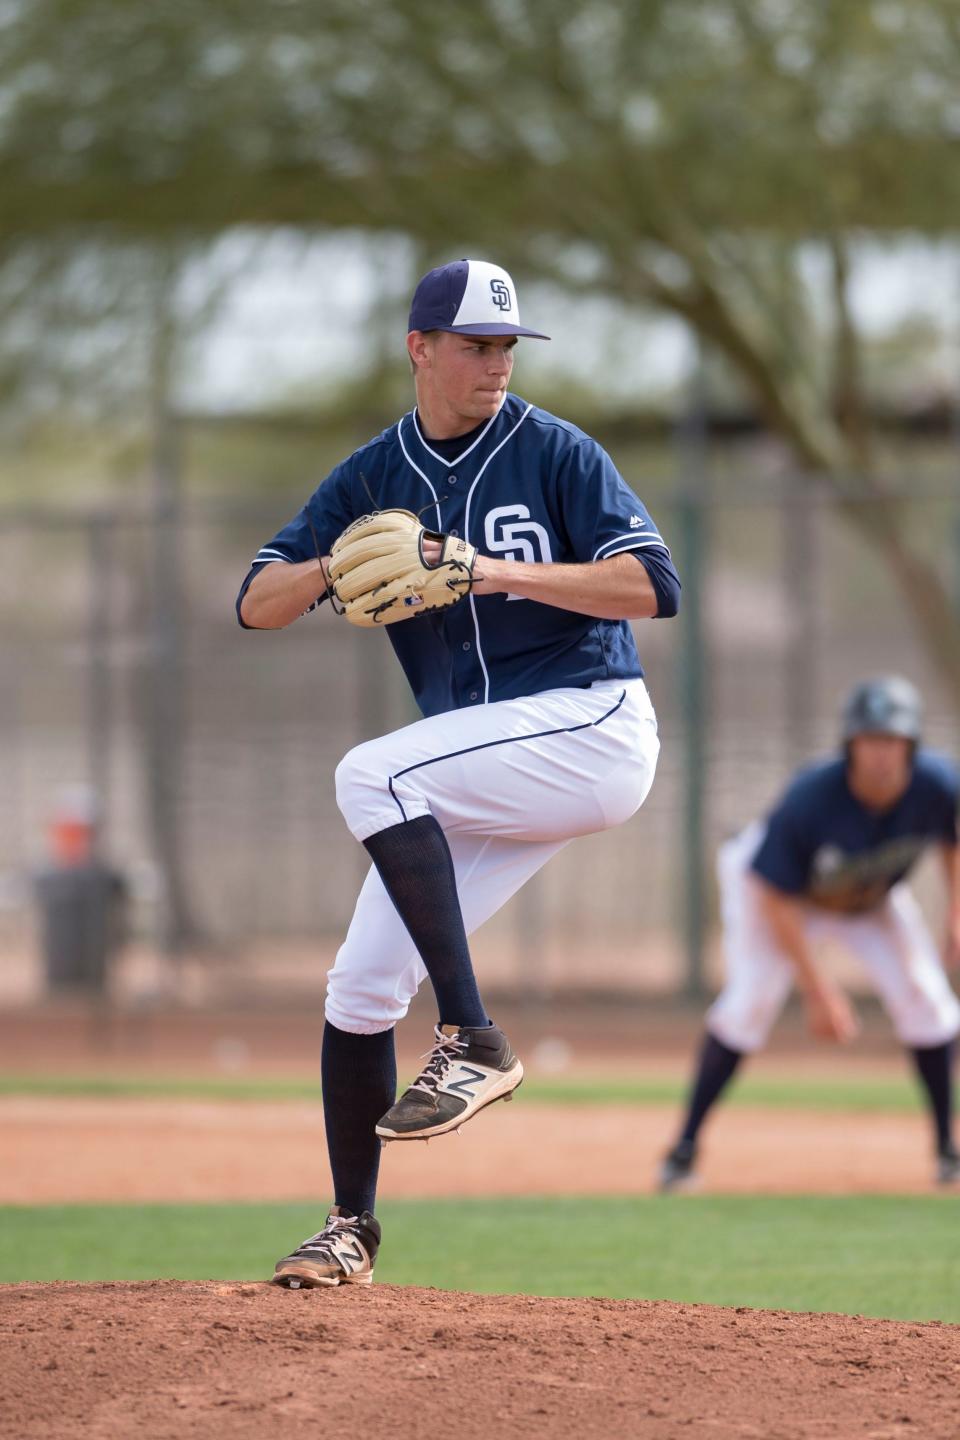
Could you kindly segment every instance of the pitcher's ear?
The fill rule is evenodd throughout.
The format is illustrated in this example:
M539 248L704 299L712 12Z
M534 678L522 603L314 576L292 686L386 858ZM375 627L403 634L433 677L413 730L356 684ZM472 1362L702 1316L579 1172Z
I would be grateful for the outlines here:
M412 370L415 375L419 369L429 367L432 361L434 332L413 330L407 334L407 348Z

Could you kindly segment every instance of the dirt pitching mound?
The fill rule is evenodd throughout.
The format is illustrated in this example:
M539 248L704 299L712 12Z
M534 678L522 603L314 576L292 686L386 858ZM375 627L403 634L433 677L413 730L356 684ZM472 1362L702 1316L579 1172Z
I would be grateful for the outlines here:
M288 1440L369 1436L400 1440L454 1431L461 1440L489 1440L490 1434L584 1440L602 1437L758 1437L795 1440L828 1437L956 1437L960 1327L660 1303L489 1296L389 1287L287 1292L264 1284L148 1282L0 1286L0 1325L4 1375L0 1404L2 1437L104 1440L262 1437L275 1427Z

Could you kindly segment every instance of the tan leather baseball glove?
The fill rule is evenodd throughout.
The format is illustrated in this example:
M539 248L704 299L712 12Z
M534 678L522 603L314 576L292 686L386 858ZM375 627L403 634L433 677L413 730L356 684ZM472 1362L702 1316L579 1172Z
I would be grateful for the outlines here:
M334 594L351 624L372 627L406 620L456 603L470 592L477 550L462 539L426 529L412 512L404 509L389 509L362 516L345 529L333 544L328 568ZM432 540L442 545L438 559L430 564L424 559L423 544Z

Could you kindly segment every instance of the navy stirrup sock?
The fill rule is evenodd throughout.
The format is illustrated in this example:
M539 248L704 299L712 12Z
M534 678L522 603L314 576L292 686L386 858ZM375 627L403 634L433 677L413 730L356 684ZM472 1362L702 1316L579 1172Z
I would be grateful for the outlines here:
M324 1028L321 1067L325 1129L334 1189L334 1203L359 1215L364 1211L374 1212L381 1145L374 1126L396 1100L397 1072L393 1029L373 1035L359 1035L341 1031L327 1021Z
M481 1027L490 1024L478 992L460 905L453 862L446 836L433 815L423 815L373 834L363 842L398 913L419 952L435 991L441 1024Z
M953 1042L947 1042L939 1046L931 1047L912 1047L910 1052L928 1098L934 1121L939 1155L952 1151L952 1074Z
M706 1031L700 1053L698 1069L690 1099L687 1117L680 1139L693 1146L705 1117L731 1079L743 1057L742 1053L730 1048Z

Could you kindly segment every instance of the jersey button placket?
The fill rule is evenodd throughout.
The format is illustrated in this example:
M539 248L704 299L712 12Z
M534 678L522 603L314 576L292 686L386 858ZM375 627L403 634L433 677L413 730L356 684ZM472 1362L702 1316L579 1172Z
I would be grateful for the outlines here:
M467 689L472 683L475 687L477 679L475 666L463 664L459 667L455 661L455 668L460 668L460 694L467 696L467 703L474 704L481 700L480 690L474 688ZM463 631L471 625L466 606L462 612L455 611L451 618L454 634L459 630L461 636L459 648L464 657L471 655L474 646L471 640L463 637ZM445 532L452 537L459 538L462 533L462 525L444 525ZM458 518L463 516L462 496L457 496L458 502L451 507ZM449 487L456 485L459 478L457 473L447 474L446 483Z

